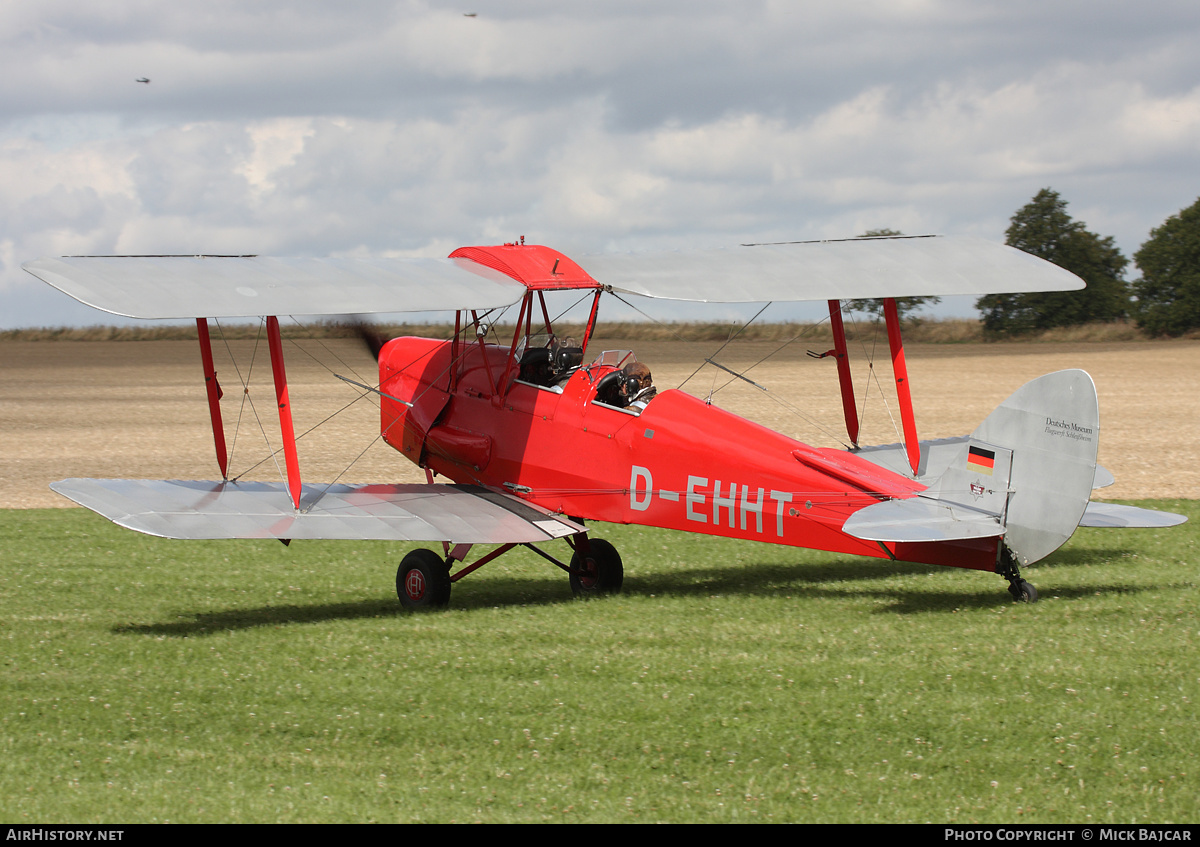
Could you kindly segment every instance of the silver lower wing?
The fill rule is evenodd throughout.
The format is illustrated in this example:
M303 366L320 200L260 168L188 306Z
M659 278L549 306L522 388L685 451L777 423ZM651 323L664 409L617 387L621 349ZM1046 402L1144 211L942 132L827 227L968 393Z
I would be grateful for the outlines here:
M303 485L300 510L294 508L285 483L207 481L94 479L72 478L53 483L50 488L123 527L151 535L177 539L249 539L253 538L424 541L449 541L459 543L535 543L583 532L582 526L505 493L475 486L441 484Z

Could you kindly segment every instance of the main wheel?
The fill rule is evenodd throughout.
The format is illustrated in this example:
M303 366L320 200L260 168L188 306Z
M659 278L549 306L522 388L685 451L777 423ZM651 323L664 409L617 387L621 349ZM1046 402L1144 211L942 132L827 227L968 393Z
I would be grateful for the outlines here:
M405 555L397 571L396 580L397 595L402 605L409 609L418 609L440 607L448 604L451 587L449 568L445 561L435 552L427 549L416 549Z
M619 592L623 582L623 564L620 556L613 545L601 539L589 539L589 553L585 556L577 549L571 560L570 586L574 594L579 597L589 597L602 594Z

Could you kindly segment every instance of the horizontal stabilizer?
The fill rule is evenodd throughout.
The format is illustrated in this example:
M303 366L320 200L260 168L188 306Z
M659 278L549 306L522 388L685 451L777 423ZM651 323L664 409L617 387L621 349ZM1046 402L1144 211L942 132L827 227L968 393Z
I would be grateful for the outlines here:
M973 539L1000 536L1005 530L999 517L964 506L920 497L908 499L896 499L875 504L864 508L853 514L844 524L843 532L865 540L888 542L922 542Z
M1186 522L1187 518L1177 514L1106 502L1089 502L1078 526L1085 527L1108 528L1161 528L1173 526Z
M475 486L441 484L303 485L300 510L294 509L286 483L153 480L87 479L75 478L53 483L50 488L124 527L155 536L179 539L222 539L245 538L426 541L450 541L458 543L536 543L581 532L585 528L510 495Z
M969 442L969 435L942 439L919 441L921 460L915 480L927 485L940 477L953 462L961 458L965 449L964 445ZM868 460L897 474L913 477L912 471L908 463L906 447L902 442L882 445L862 446L848 451L859 457Z
M969 436L920 441L921 460L918 473L915 477L916 481L927 484L939 478L961 454L959 445L969 442ZM905 445L901 443L853 448L850 452L901 475L911 475ZM1092 485L1093 490L1111 486L1115 483L1115 476L1103 466L1097 466Z

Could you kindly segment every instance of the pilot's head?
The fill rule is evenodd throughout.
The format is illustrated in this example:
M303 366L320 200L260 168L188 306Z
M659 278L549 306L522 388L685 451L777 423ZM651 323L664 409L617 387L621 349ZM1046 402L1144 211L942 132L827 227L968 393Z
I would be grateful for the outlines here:
M622 368L623 379L622 384L628 386L626 393L633 394L640 390L653 386L651 371L647 365L639 362L631 362Z

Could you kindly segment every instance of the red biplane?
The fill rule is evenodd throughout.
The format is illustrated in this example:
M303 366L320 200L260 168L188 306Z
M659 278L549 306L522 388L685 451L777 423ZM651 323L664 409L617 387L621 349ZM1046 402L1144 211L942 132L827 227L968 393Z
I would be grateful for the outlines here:
M1113 481L1097 464L1098 398L1090 375L1078 369L1052 373L1024 385L967 436L921 442L916 433L895 297L1078 289L1083 280L1038 258L977 239L930 236L751 245L726 250L594 256L580 264L549 248L523 243L461 248L446 259L283 259L252 256L70 257L29 262L25 269L82 302L113 313L138 318L196 318L221 481L66 479L52 488L128 529L171 538L383 539L442 542L443 551L415 550L404 557L395 579L400 602L409 608L445 605L454 582L517 545L529 547L567 572L577 594L616 591L624 579L621 557L611 544L588 535L587 521L646 525L889 559L993 571L1006 578L1014 600L1033 601L1038 596L1019 569L1052 553L1080 526L1163 527L1183 522L1182 516L1089 501L1090 491ZM607 293L696 301L740 302L827 301L850 449L813 448L678 390L654 391L631 351L590 351L601 298ZM427 484L324 485L301 482L277 315L338 315L440 310L457 315L453 339L395 338L378 348L379 384L359 386L379 396L382 438L426 472ZM266 317L287 479L270 483L229 479L223 423L208 331L208 318ZM905 440L895 445L860 446L840 300L882 298ZM589 320L579 340L557 338L546 302L556 290L590 298ZM485 325L493 309L519 308L512 341L496 344ZM535 545L561 537L572 551L565 563ZM469 552L475 545L497 545L468 565Z

